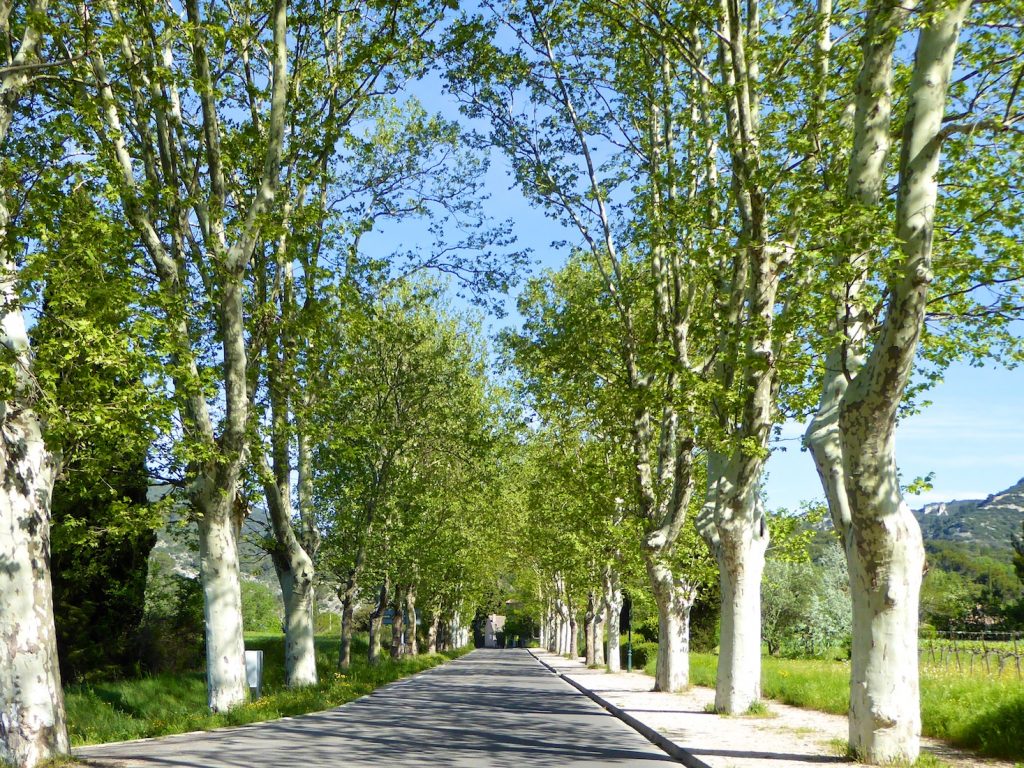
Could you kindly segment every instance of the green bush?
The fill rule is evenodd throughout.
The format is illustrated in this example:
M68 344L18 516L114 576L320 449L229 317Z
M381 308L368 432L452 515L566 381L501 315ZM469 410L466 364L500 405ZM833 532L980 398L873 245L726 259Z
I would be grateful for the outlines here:
M283 632L283 604L279 590L273 590L262 582L246 580L242 580L241 585L243 628L245 632Z
M653 664L657 658L658 642L642 641L644 642L634 642L632 648L633 666L634 670L644 670L649 663ZM627 658L627 647L624 642L620 647L621 668L626 670Z
M183 672L201 668L205 654L204 601L202 586L198 577L190 577L174 572L172 565L155 557L151 562L146 591L146 608L139 635L141 661L144 669L152 673L171 672Z

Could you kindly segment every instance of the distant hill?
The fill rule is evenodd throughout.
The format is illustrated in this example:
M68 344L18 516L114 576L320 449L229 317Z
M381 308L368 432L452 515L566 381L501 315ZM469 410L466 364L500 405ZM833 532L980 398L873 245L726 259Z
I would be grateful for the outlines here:
M264 509L255 506L243 523L239 550L241 570L243 577L263 583L275 589L279 586L270 556L260 543L273 537L268 515ZM167 556L173 564L173 570L179 574L191 578L197 577L199 572L198 551L198 534L195 523L188 523L181 515L172 510L164 524L157 532L157 541L150 558ZM172 492L170 485L153 485L149 491L149 501L157 501Z
M922 530L925 541L948 541L969 544L976 544L982 547L1004 550L1011 550L1011 535L1020 533L1022 520L1024 520L1024 477L1016 484L1005 490L980 500L958 500L929 504L914 512Z

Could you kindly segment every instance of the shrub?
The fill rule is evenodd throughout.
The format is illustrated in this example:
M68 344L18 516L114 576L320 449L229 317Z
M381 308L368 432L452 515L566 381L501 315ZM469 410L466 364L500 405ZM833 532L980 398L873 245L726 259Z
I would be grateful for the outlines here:
M189 577L175 572L166 564L155 558L151 563L146 593L146 608L140 632L140 658L145 669L151 672L181 672L201 667L205 653L205 641L202 586L198 577Z
M273 590L262 582L243 579L241 585L243 628L245 632L281 632L283 619L283 604L279 592Z
M644 642L634 642L632 649L634 670L642 670L647 666L648 662L657 659L658 643L656 642L642 641ZM626 670L627 656L627 647L625 643L620 646L621 668Z

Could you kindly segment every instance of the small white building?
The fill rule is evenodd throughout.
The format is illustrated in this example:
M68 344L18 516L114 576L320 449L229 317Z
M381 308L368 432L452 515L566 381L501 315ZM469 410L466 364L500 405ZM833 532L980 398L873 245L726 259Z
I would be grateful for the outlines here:
M506 621L506 617L502 615L489 614L484 625L484 648L495 648L499 647L497 634L503 631Z

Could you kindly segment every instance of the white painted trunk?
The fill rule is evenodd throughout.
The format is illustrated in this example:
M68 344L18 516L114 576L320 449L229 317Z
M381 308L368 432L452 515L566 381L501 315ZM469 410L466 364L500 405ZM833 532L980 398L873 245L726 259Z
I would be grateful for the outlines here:
M719 529L720 541L718 550L721 596L720 642L715 705L719 713L742 714L761 698L761 584L768 538L745 526L733 534Z
M440 614L436 611L431 612L431 621L427 633L427 654L436 654L438 650L438 637L440 622Z
M199 541L201 578L203 583L206 642L208 705L213 712L225 712L245 702L248 696L244 662L239 562L236 538L236 526L230 514L231 499L208 486L208 492L200 495Z
M30 767L44 760L69 751L64 705L56 648L49 563L50 502L53 478L53 459L45 449L38 420L30 407L11 401L1 404L0 466L4 468L3 487L0 491L0 592L0 645L4 649L0 672L0 761ZM10 352L12 335L25 340L24 358L28 359L27 341L19 312L9 312L3 317L4 353ZM11 299L5 280L4 302ZM15 334L12 325L19 325L23 333Z
M588 602L584 617L584 653L585 665L589 667L596 663L595 640L595 620L597 613L593 592L588 593Z
M387 604L390 587L390 583L386 580L380 588L376 605L370 618L368 652L368 661L371 666L379 664L381 656L381 634L383 623L383 617Z
M406 597L407 625L407 650L410 655L418 655L419 651L415 616L416 590L415 585L410 585Z
M356 586L355 577L351 576L341 594L342 606L342 614L340 644L338 663L338 670L347 671L351 665L351 651L353 631Z
M654 690L666 692L676 692L685 689L689 683L689 623L690 611L696 596L696 590L673 576L671 569L662 563L648 559L646 564L658 611L659 627L659 639Z
M605 666L604 632L605 616L603 605L599 605L593 623L594 664L598 666Z
M623 600L617 572L610 568L605 570L604 579L604 600L606 615L607 637L607 667L609 672L617 673L621 670L620 649L620 633L621 613Z
M306 576L301 570L298 578L294 578L294 571L289 571L287 576L280 576L285 609L285 678L287 687L298 687L318 684L315 654L315 631L313 609L314 594L311 570ZM287 580L288 588L284 587Z
M853 642L851 658L850 745L854 752L873 763L886 763L901 760L915 760L919 751L920 721L918 664L918 602L925 557L919 526L906 504L899 501L868 531L859 526L854 527L854 546L849 554L851 589L853 600ZM866 545L866 540L880 534L889 542L887 546ZM873 550L869 559L861 554L868 546Z

